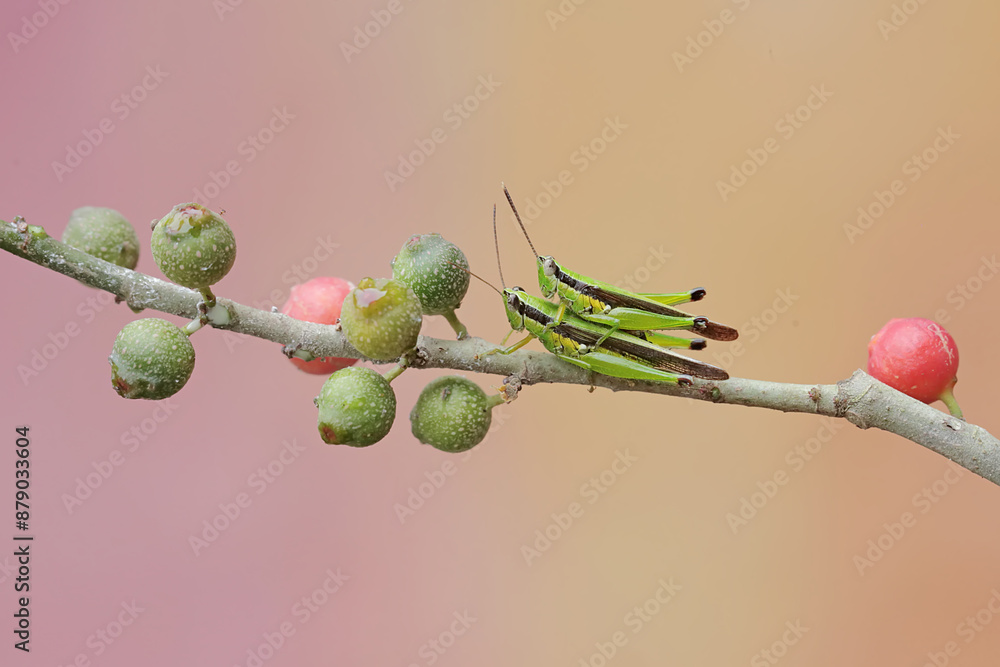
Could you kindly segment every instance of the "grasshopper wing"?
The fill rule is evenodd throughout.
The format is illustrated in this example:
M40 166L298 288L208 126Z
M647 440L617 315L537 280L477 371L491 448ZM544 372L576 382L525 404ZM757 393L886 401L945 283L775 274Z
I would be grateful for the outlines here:
M730 377L724 369L689 358L630 335L618 333L604 341L599 348L633 359L638 359L655 368L667 371L674 374L690 376L713 380L724 380ZM555 333L589 346L594 345L602 336L598 331L580 327L567 323L563 323L554 329Z

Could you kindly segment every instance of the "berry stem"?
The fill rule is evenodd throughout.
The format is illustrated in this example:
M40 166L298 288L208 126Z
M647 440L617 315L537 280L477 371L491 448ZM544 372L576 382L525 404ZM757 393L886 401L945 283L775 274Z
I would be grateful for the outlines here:
M216 297L212 291L210 286L206 286L198 290L202 295L203 299L208 309L215 307L216 303Z
M487 396L487 407L491 410L497 406L506 403L508 399L507 398L504 393L500 393Z
M465 325L457 317L455 310L450 310L442 314L449 323L457 335L457 340L464 340L468 335L468 331Z
M386 381L390 383L404 371L408 368L408 364L402 358L401 361L384 373L383 376Z
M190 337L194 333L201 329L204 325L203 319L200 317L194 319L181 329L186 335Z
M945 389L939 398L948 408L951 415L964 421L964 416L952 391L953 384L945 388Z

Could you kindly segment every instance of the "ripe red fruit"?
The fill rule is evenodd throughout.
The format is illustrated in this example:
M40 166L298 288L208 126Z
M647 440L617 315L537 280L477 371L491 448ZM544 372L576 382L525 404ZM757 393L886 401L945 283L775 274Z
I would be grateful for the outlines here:
M303 283L292 287L288 300L282 308L282 313L299 320L323 324L335 324L340 315L344 298L355 287L352 283L336 277L318 277ZM307 361L293 357L290 361L301 370L309 373L327 375L357 363L355 359L327 357Z
M882 382L916 399L928 404L942 399L954 416L961 417L961 412L952 394L952 389L957 381L957 372L959 359L958 350L954 340L938 323L922 318L891 319L872 339L868 347L868 373Z

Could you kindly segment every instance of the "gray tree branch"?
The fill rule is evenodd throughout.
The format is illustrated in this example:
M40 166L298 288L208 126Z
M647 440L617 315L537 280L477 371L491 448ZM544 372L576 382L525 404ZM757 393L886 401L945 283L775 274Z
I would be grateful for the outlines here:
M443 368L517 378L520 384L563 383L602 387L617 391L640 391L714 402L844 418L860 428L878 428L896 434L924 446L1000 486L1000 441L981 427L962 421L898 392L860 370L836 384L812 385L779 383L739 378L718 382L695 380L692 387L620 379L591 374L544 352L524 351L478 359L476 355L497 346L475 336L458 341L421 336L418 344L419 356L414 365L427 368ZM0 246L8 252L115 295L135 310L149 309L192 319L199 316L200 293L101 260L47 236L40 227L0 221ZM351 346L337 327L303 322L278 313L262 311L219 297L218 304L229 312L229 322L212 326L306 350L317 355L365 359Z

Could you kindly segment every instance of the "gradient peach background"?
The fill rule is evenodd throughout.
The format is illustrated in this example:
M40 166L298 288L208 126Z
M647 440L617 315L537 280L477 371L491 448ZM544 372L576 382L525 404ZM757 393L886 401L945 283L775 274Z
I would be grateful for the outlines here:
M557 2L475 3L401 0L402 11L348 63L340 46L388 3L70 2L15 51L8 36L0 50L4 85L0 217L22 216L59 236L71 210L82 205L114 206L135 223L144 246L139 269L160 276L148 250L149 222L191 197L232 159L241 170L208 204L225 212L239 242L238 263L216 292L248 304L287 294L290 272L326 242L340 245L314 274L388 276L390 260L410 233L437 231L462 246L476 271L496 277L489 214L504 179L525 208L565 169L574 179L530 225L535 244L577 270L616 282L630 275L654 292L707 286L703 313L742 328L745 352L726 366L736 375L781 381L835 382L865 364L867 339L890 317L943 317L962 350L958 397L969 418L996 433L1000 279L974 284L983 261L998 251L1000 5L984 1L898 2L917 12L885 36L878 22L891 20L893 2L837 2L585 3L552 28ZM8 255L0 257L6 331L1 348L3 542L10 545L14 426L28 423L33 441L32 652L12 650L13 580L0 569L0 664L69 665L81 654L94 665L239 665L286 621L296 630L264 665L505 665L602 665L598 645L626 632L609 665L763 665L774 642L782 665L922 665L955 641L949 665L996 665L1000 617L970 635L959 628L1000 590L1000 489L968 473L948 485L946 460L899 437L844 425L800 471L785 461L788 451L826 433L818 418L565 386L534 386L508 407L491 439L467 456L449 456L418 444L409 432L408 411L433 372L409 372L396 381L400 410L391 436L368 450L324 446L317 436L313 404L323 378L297 373L272 344L208 331L196 335L197 371L158 425L153 402L124 402L110 389L107 357L116 331L135 316L123 306L91 307L96 292ZM474 285L460 314L475 334L497 341L506 333L501 303L485 286ZM533 260L501 207L501 246L508 280L534 288ZM715 184L771 136L780 148L725 202ZM383 175L437 127L447 139L392 193ZM196 556L188 540L242 492L253 500L211 546ZM862 576L853 560L908 510L917 522ZM584 513L530 566L521 550L575 501ZM780 470L789 480L735 535L726 518ZM117 449L125 462L71 513L62 498ZM907 190L852 244L844 230L897 178ZM82 163L59 179L52 167L106 117L115 127ZM683 588L636 634L625 617L671 579ZM80 330L39 375L23 379L19 369L71 322ZM949 127L960 137L914 182L903 165ZM673 58L725 9L733 21L681 72ZM338 569L350 578L303 624L292 608ZM580 488L625 452L638 460L591 505ZM403 523L393 508L447 464L454 473ZM286 440L305 448L259 496L249 477L278 457ZM239 146L267 125L276 107L295 116L251 162ZM833 94L788 138L774 125L809 99L813 85ZM457 128L444 113L476 90L480 76L501 83ZM608 118L628 125L584 171L576 150L599 135ZM167 74L124 119L113 102L141 83L149 66ZM132 601L144 610L110 646L94 638ZM20 31L40 5L18 0L0 8L5 33ZM442 655L428 647L464 612L477 619ZM798 297L784 315L768 313L779 289ZM914 496L935 483L948 492L931 505L915 504ZM666 266L646 273L651 248L672 254ZM133 452L123 436L144 426L153 431ZM809 630L782 651L786 622ZM447 336L445 321L431 317L423 332ZM716 343L701 355L717 362L731 348ZM959 302L954 289L971 281L980 291Z

